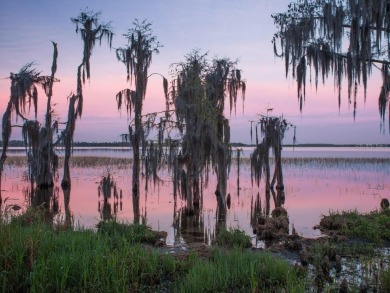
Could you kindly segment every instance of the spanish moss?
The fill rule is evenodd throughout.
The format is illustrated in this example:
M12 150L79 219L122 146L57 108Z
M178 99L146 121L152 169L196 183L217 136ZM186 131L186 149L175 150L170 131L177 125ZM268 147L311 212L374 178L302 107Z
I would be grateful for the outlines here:
M265 183L265 191L267 204L269 202L271 195L273 196L275 207L281 207L284 202L285 197L284 188L282 166L282 159L281 155L282 147L282 142L285 136L286 131L291 127L294 127L294 142L295 140L295 127L287 122L283 117L276 117L265 115L261 115L258 121L252 123L251 127L260 128L260 132L263 138L261 142L257 144L255 149L251 156L251 175L252 185L254 181L259 187L262 176L264 177ZM272 150L274 155L274 172L271 180L270 156L269 158L270 150ZM266 206L266 214L269 215L269 203ZM276 182L276 188L277 192L275 195L274 188Z
M101 23L99 20L101 13L97 12L84 10L75 18L71 18L72 23L76 24L76 33L79 33L83 42L83 56L81 64L77 67L77 90L76 94L71 94L69 99L68 118L65 129L63 132L62 136L65 149L65 159L63 179L61 184L63 188L68 188L71 183L69 167L69 159L71 155L71 150L73 143L73 138L76 125L76 120L82 116L83 106L83 85L86 79L90 80L90 59L97 40L101 46L102 40L106 40L111 49L113 33L110 23Z
M317 89L319 78L324 83L331 73L334 77L334 85L338 92L339 109L341 104L341 93L343 81L346 80L348 93L348 104L352 104L354 118L356 114L358 86L362 84L364 91L364 99L366 99L368 78L372 73L372 67L382 68L383 86L379 95L379 111L381 119L381 126L384 125L387 106L389 102L390 92L387 73L390 65L390 52L389 48L390 36L390 6L388 0L369 0L365 1L355 0L342 1L338 0L298 0L288 5L288 10L284 13L279 13L272 16L279 30L273 38L275 56L284 58L286 75L291 74L297 82L299 103L301 111L305 98L306 79L310 76L310 80L314 79L314 84ZM306 74L306 67L310 68L311 75Z
M129 116L134 115L132 121L129 126L129 133L124 138L128 137L132 145L133 151L133 176L132 178L133 194L138 197L140 185L140 148L142 142L144 150L145 140L145 133L142 121L142 110L147 88L148 78L148 70L152 61L152 57L154 53L159 53L160 44L152 33L151 24L144 21L140 22L136 19L133 23L134 27L127 32L124 36L128 43L127 47L116 49L116 54L118 61L122 62L126 67L127 75L127 81L135 84L135 90L126 89L119 92L116 96L118 109L121 109L124 103ZM164 90L166 93L167 87L167 82L164 77ZM153 145L151 145L153 151Z

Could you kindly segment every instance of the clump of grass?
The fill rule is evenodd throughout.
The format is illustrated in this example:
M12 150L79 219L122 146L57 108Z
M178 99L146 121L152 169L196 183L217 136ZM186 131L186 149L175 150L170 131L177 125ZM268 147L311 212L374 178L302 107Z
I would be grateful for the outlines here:
M237 247L244 248L248 248L252 247L251 237L245 234L245 232L241 230L237 229L230 228L229 230L224 229L219 232L217 236L216 241L218 245L223 246L230 248Z
M38 223L42 225L45 221L45 211L43 207L29 207L25 212L17 216L12 217L11 219L11 223L15 225L26 226L34 225Z
M347 236L361 238L374 243L380 243L386 241L390 241L390 210L383 210L381 211L374 211L364 214L357 211L347 211L331 213L327 216L323 216L320 222L320 228L323 232L328 233L332 231L337 231Z
M248 251L243 251L238 248L228 251L219 248L214 250L211 260L197 259L187 274L175 287L178 292L305 292L305 279L286 262L278 259L266 253L256 253Z
M148 226L144 224L131 224L121 223L114 220L110 221L102 221L98 223L97 227L99 232L113 239L117 238L126 240L130 243L135 244L141 243L154 245L158 241L162 238L166 238L166 232L162 231L154 231Z

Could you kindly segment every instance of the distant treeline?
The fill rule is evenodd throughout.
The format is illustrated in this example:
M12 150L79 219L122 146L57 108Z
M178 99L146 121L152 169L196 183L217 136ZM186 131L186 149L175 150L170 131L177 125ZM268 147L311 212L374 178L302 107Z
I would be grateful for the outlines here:
M317 143L313 144L307 143L309 144L296 144L294 147L349 147L370 148L390 148L390 144L325 144ZM126 146L130 147L130 142L74 142L74 147L122 147ZM20 140L12 140L8 143L10 147L24 147L24 142ZM234 143L230 143L234 147L255 147L255 144ZM292 147L294 146L291 144L287 144L283 147ZM4 146L3 145L2 141L0 141L0 147Z
M130 142L74 142L73 146L76 147L117 147L130 146ZM23 147L25 146L23 141L19 140L10 140L9 145L11 147ZM2 141L0 141L0 142L0 147L4 146Z

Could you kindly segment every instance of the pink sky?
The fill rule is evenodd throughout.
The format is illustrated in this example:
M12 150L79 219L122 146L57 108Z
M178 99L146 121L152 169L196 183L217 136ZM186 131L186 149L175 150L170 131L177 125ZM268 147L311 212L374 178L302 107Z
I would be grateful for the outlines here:
M363 90L359 90L357 117L353 120L353 111L344 95L339 112L337 96L333 88L333 77L329 78L324 87L321 83L317 91L308 85L306 103L301 114L297 102L295 81L285 77L284 61L274 57L271 39L276 30L270 17L272 13L284 11L290 1L224 1L220 0L178 1L115 1L75 1L5 1L1 2L0 19L0 113L4 112L9 95L9 72L16 72L26 63L34 61L42 74L49 75L52 55L51 40L58 43L59 53L57 77L62 81L54 87L56 112L63 122L66 116L67 102L66 97L76 88L76 69L82 59L82 43L69 19L76 16L85 7L102 12L101 21L111 21L115 34L112 47L116 48L126 44L122 34L132 27L134 18L150 20L155 35L164 46L154 58L149 72L159 72L169 78L169 65L184 60L184 56L197 47L211 56L226 57L239 60L239 65L247 82L247 92L244 115L241 102L237 105L237 115L231 115L232 141L250 143L250 125L248 120L255 120L258 113L264 113L267 107L274 107L274 115L282 114L297 127L298 143L327 143L374 144L389 143L389 137L381 133L377 98L380 88L380 75L375 70L368 88L367 103L363 98ZM120 90L127 87L125 67L116 60L114 49L110 50L105 44L94 49L91 61L91 80L84 87L85 105L82 119L78 121L75 136L75 141L118 141L120 134L126 132L127 126L126 112L118 113L114 95ZM157 75L150 78L144 112L159 111L164 108L164 103L161 79ZM11 139L21 139L16 130ZM291 135L286 138L286 143L292 143ZM46 96L41 95L43 103Z

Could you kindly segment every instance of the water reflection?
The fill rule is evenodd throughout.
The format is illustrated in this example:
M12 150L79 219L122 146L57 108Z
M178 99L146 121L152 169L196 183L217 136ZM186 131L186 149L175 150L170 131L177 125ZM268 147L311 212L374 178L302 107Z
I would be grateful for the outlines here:
M103 200L98 202L98 209L100 216L101 221L107 221L112 220L117 218L118 211L122 211L123 204L122 201L122 197L123 197L121 188L118 192L118 190L115 181L112 174L109 171L108 174L103 176L101 180L97 189L99 199L102 195ZM113 198L113 202L111 202L111 198Z
M70 187L66 189L62 189L63 193L64 204L65 214L65 218L64 225L67 227L73 227L73 219L70 208L70 199L71 187Z
M61 221L69 226L74 222L84 227L93 228L99 220L116 219L131 222L145 222L154 229L168 232L167 244L171 244L183 241L197 241L209 244L221 228L238 228L244 230L248 235L252 235L261 215L271 217L273 209L280 205L288 212L290 231L293 224L299 235L307 237L317 236L319 232L312 229L319 221L322 214L326 214L331 210L347 210L356 209L365 212L378 208L381 198L388 198L390 191L388 180L390 173L390 165L388 161L368 160L346 160L331 164L328 159L294 160L283 165L285 192L279 194L277 189L267 198L264 184L252 188L250 177L250 168L244 160L241 164L240 177L240 190L237 189L237 175L231 173L226 190L231 195L230 206L224 212L218 209L214 191L216 181L210 177L209 187L201 191L199 207L192 214L186 211L186 200L180 197L175 198L169 175L165 176L163 183L149 190L147 194L141 192L138 198L132 197L130 168L117 168L111 166L111 180L116 184L110 185L110 196L104 196L102 178L109 174L96 167L72 167L72 189L61 191L57 185L47 192L32 190L29 183L21 181L26 167L6 167L2 184L2 209L11 204L19 204L22 208L19 213L31 205L38 206L43 204L47 212L48 220L56 222ZM101 192L96 206L97 195Z
M209 243L209 237L210 239L209 231L206 231L203 214L201 209L197 207L190 209L186 206L176 211L174 218L175 235L174 235L176 243L184 242L189 243Z

